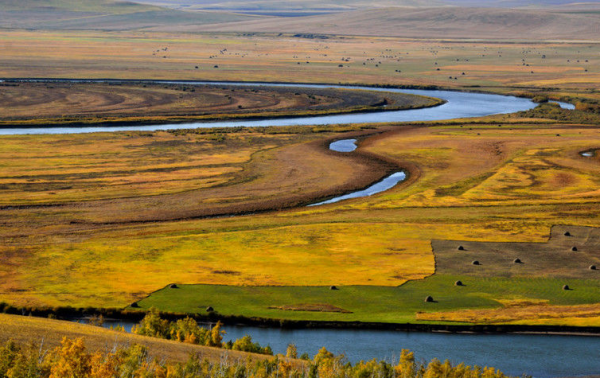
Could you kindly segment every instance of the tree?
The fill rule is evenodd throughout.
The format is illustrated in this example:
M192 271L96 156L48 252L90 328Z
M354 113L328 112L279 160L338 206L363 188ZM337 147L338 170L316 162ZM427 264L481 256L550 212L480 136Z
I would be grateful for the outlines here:
M297 349L296 345L292 344L288 344L286 352L286 357L296 359L297 357Z
M210 337L206 345L209 346L218 347L222 347L222 342L223 336L226 332L223 330L221 330L222 324L219 320L216 325L211 329L210 333Z
M49 378L84 378L90 376L91 370L91 357L86 351L83 338L79 338L74 340L70 340L65 337L62 341L61 346L56 348L54 352L54 361L51 368Z

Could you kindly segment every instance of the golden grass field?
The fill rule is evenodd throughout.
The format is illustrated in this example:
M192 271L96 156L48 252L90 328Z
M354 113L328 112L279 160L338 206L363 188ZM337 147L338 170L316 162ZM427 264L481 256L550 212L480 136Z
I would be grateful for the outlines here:
M460 40L433 39L429 40L383 37L334 36L324 40L292 37L288 34L259 34L244 36L236 33L224 34L211 33L197 34L150 32L47 31L42 33L16 30L1 30L0 36L3 52L0 77L110 78L133 79L182 79L248 81L314 82L389 85L436 85L463 89L477 84L481 89L501 92L528 91L550 86L582 96L598 97L597 93L588 93L600 83L600 53L595 42L568 43L564 42L537 43L490 41L471 42Z
M583 157L578 153L600 148L597 123L583 120L579 110L563 120L532 113L423 124L348 127L159 132L124 132L97 134L0 137L0 300L20 306L124 307L171 283L250 286L309 286L354 285L393 287L431 276L437 269L431 240L456 240L476 242L546 242L554 224L599 227L598 156ZM417 40L369 37L337 37L321 40L272 35L188 34L145 32L56 32L0 31L0 38L6 47L1 58L0 77L70 77L321 82L390 85L433 85L453 88L568 98L577 103L599 100L600 53L595 43L520 43ZM409 173L406 183L380 195L319 207L293 207L367 185L399 168ZM361 147L352 155L327 151L328 141L357 136ZM579 325L577 318L590 315L587 307L562 322ZM238 217L205 218L212 215L257 212ZM519 322L504 313L496 316L507 322ZM167 47L166 59L152 53ZM341 58L351 58L340 69Z
M48 350L61 345L61 341L65 337L71 339L84 338L86 349L91 352L100 351L104 352L115 347L126 347L136 344L147 346L150 357L173 362L186 362L190 354L199 354L204 358L216 362L225 357L244 361L248 358L255 360L267 360L269 356L248 353L221 349L138 335L125 332L115 331L96 326L82 324L66 321L2 314L0 314L0 341L12 340L19 344L25 345L31 343L38 344L42 343L42 347Z
M595 126L525 124L514 127L481 124L468 126L400 127L366 140L359 150L384 157L409 170L410 178L404 185L375 197L315 208L300 209L262 215L141 224L124 221L121 225L92 222L84 217L91 205L75 206L4 208L3 213L3 248L4 252L2 300L21 305L60 305L120 307L171 282L240 285L359 285L396 286L408 280L426 277L434 272L434 258L429 240L442 239L507 242L539 242L547 238L551 226L558 223L598 226L596 215L596 193L592 184L596 179L597 157L587 158L578 154L600 144ZM177 213L177 209L163 208L156 201L147 216ZM104 136L111 139L147 140L148 136L117 133ZM543 164L544 170L533 170L536 180L520 181L521 172ZM294 150L298 143L273 148L281 154ZM41 137L22 136L31 143L48 143ZM110 211L93 216L119 219L119 214ZM578 173L574 179L563 179L567 168ZM528 195L520 194L526 184L533 186ZM555 193L559 190L569 194L567 201ZM72 142L83 136L60 136ZM273 168L285 160L268 160ZM174 137L161 132L156 137ZM252 180L240 186L254 185ZM524 183L515 187L514 180ZM28 234L35 229L35 238Z

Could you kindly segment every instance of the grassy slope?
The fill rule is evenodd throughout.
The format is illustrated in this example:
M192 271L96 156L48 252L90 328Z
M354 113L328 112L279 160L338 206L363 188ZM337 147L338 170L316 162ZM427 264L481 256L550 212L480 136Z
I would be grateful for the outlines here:
M199 26L196 30L262 32L275 32L283 30L294 33L309 33L407 37L422 38L472 38L544 40L570 39L579 40L597 40L598 15L582 13L578 14L564 13L536 10L519 10L484 8L418 8L414 9L391 8L364 10L346 13L287 19L256 21L217 25Z
M103 30L121 30L142 29L159 25L165 26L177 24L181 26L205 23L232 22L252 19L251 17L226 13L188 13L154 6L122 1L114 1L108 0L96 1L86 0L82 1L62 0L54 0L42 2L31 0L17 2L12 0L0 7L0 27L7 28L30 29L80 29Z
M87 349L91 351L111 349L114 345L127 346L134 343L148 346L151 357L176 362L185 362L192 353L199 354L204 358L217 362L225 355L235 359L246 360L249 356L253 359L260 360L270 358L267 356L257 355L243 352L227 351L217 348L193 345L179 342L154 338L109 330L104 328L71 322L39 318L12 315L0 314L0 344L12 339L18 343L43 343L44 348L52 348L58 346L64 336L71 339L84 338Z

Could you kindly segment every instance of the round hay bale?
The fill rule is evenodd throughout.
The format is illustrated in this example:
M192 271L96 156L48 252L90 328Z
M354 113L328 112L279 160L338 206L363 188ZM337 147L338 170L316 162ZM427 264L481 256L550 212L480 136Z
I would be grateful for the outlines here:
M460 246L458 246L457 250L462 251L466 250L465 249L461 244Z
M214 310L214 308L210 306L209 305L206 309L207 312L213 312Z
M516 264L522 264L522 262L519 258L515 258L517 259L514 259L513 263Z
M571 236L570 232L568 231L567 230L564 234L564 236Z
M330 286L330 290L340 290L336 287L338 286Z
M571 248L571 251L575 251L573 252L578 251L577 247L575 246L574 246Z
M138 303L136 302L133 303L129 306L133 308L138 308L140 307Z
M170 283L169 288L173 289L177 289L178 288L177 284L171 284Z
M597 270L597 269L596 265L592 265L588 268L591 270Z
M425 299L425 302L428 303L434 302L434 301L433 297L429 296L428 295Z
M473 262L472 260L472 265L481 265L479 261L478 260L474 260Z
M465 285L461 282L463 281L457 280L459 281L456 281L454 285L457 286L463 286Z
M569 286L568 285L564 285L563 288L563 290L568 291L566 290L571 290Z

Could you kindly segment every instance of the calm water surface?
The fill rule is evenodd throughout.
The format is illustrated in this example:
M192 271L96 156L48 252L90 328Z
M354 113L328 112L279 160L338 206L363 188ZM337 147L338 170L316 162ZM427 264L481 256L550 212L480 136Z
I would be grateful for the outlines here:
M274 86L320 88L347 88L377 91L413 94L439 98L447 101L445 104L431 108L334 115L325 116L280 118L263 120L239 120L212 122L200 122L180 124L129 126L66 127L24 128L0 129L0 135L27 134L50 134L101 132L138 130L145 131L198 128L229 127L237 127L241 126L250 127L345 124L360 123L374 123L441 120L459 118L484 116L494 114L511 113L530 109L536 106L530 99L488 94L435 90L418 90L339 86L329 85L245 83L221 83L217 82L209 83L178 81L166 81L164 83L192 85L206 85L267 86ZM98 80L95 82L117 82L119 81ZM82 82L73 79L69 82Z
M527 374L539 378L569 377L596 374L600 374L600 337L578 336L522 335L513 334L499 335L427 333L390 331L362 330L301 329L293 330L239 326L226 326L225 340L234 340L249 334L262 345L270 345L275 353L284 353L288 344L295 343L300 354L308 353L312 358L323 345L330 351L336 354L344 353L349 360L354 363L361 360L382 359L392 362L397 362L401 349L409 349L414 352L418 360L447 359L455 363L463 362L469 365L492 366L501 370L506 374L515 375ZM115 322L125 326L129 330L133 323ZM116 323L106 322L106 327Z
M313 204L307 206L316 206L334 203L345 200L350 199L370 196L390 189L397 185L400 182L406 180L406 174L403 172L396 172L376 183L363 190L358 191Z
M575 105L569 103L557 101L551 100L548 102L558 104L561 108L570 110L574 110L575 109Z
M353 152L357 147L356 142L358 141L355 139L345 139L343 140L339 140L334 142L330 144L329 148L334 151L347 153L348 152Z

